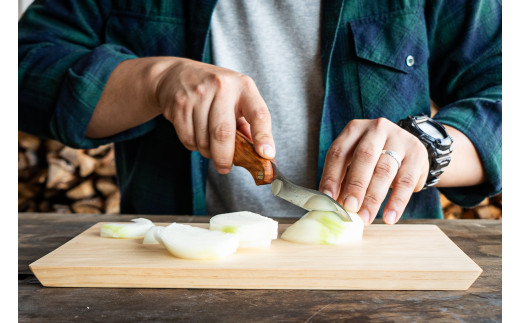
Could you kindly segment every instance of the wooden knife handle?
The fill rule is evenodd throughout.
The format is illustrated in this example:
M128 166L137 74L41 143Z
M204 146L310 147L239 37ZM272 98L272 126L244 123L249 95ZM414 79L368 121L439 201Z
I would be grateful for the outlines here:
M273 168L270 160L262 157L255 151L254 146L247 137L240 132L236 130L235 144L235 148L233 160L234 165L243 167L250 172L257 185L261 185L270 184L274 178Z

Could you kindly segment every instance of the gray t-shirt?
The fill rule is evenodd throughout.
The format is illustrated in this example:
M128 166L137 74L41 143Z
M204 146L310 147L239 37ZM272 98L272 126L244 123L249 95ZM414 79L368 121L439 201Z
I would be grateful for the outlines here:
M297 184L311 188L316 188L317 180L317 164L319 131L322 109L323 91L320 50L320 0L302 1L251 0L245 1L219 0L211 20L212 55L214 64L248 75L254 80L271 113L273 132L277 153L275 159L280 169L286 177ZM219 175L210 163L207 180L206 199L208 215L246 210L272 217L295 217L303 215L306 211L272 195L270 189L270 185L256 186L252 177L246 170L240 167L234 167L228 175Z

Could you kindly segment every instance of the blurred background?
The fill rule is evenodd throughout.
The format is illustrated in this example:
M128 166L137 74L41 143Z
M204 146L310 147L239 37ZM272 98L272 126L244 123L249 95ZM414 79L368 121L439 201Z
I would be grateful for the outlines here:
M39 138L19 131L18 136L18 212L25 212L88 213L101 213L118 214L120 197L119 191L116 184L116 180L113 145L101 146L95 149L73 149L53 140L43 140Z

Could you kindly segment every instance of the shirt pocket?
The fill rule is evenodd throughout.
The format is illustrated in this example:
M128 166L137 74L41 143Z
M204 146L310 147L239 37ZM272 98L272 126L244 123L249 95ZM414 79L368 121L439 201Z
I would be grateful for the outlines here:
M153 14L148 14L127 10L113 10L108 18L105 31L106 42L116 44L123 46L131 51L139 57L154 56L183 56L186 50L185 31L184 19L178 17Z
M426 28L424 17L422 10L406 10L365 18L350 22L350 25L354 40L355 52L357 58L358 76L364 117L370 119L383 117L396 121L410 115L429 113L430 105L427 60L429 55Z

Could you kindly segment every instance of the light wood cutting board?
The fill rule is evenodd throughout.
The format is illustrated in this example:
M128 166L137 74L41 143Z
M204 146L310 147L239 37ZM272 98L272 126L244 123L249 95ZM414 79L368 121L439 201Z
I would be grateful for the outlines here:
M343 246L304 245L288 242L280 239L274 240L269 249L253 250L239 250L234 254L219 260L188 260L176 258L160 245L142 245L142 239L113 239L100 237L100 228L103 223L98 223L57 249L31 264L30 268L44 286L63 287L211 288L242 289L319 289L342 290L467 290L483 271L435 225L394 225L374 224L366 227L363 240L355 245ZM280 224L280 233L289 226ZM208 224L190 224L207 228Z

